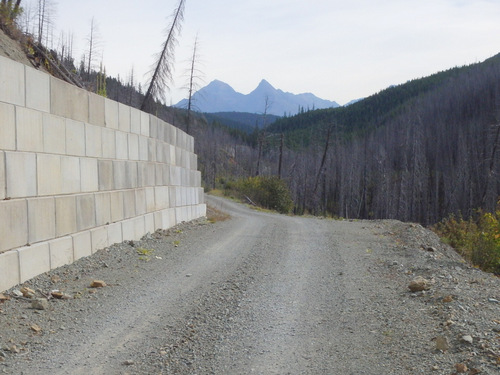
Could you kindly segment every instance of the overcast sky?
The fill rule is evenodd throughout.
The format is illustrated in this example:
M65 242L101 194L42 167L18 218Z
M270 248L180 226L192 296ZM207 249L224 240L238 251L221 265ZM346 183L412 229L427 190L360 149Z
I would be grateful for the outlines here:
M228 83L237 91L247 94L257 86L261 79L266 79L275 87L294 94L310 92L320 97L344 104L352 99L369 96L393 84L398 84L456 66L479 62L500 52L500 0L236 0L187 0L181 36L176 51L175 80L167 97L174 104L187 95L180 89L188 79L181 76L188 68L188 63L195 37L198 32L204 85L215 79ZM154 54L160 51L170 17L179 0L46 0L55 3L54 11L55 39L60 31L72 32L74 36L74 54L78 62L84 50L92 16L97 21L104 64L109 75L127 77L133 66L136 80L145 82Z

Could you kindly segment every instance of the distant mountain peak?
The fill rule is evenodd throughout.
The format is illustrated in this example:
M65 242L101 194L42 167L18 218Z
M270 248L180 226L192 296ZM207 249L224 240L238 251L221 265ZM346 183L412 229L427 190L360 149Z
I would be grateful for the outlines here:
M237 112L260 113L267 109L267 113L279 116L296 114L302 109L318 109L336 107L340 106L335 102L319 98L310 93L304 94L293 94L274 88L267 80L262 79L259 84L253 91L246 95L237 92L228 84L216 79L211 82L206 86L198 91L193 96L193 101L196 108L201 112L211 113L222 112ZM177 107L187 107L187 100L185 99L174 105Z

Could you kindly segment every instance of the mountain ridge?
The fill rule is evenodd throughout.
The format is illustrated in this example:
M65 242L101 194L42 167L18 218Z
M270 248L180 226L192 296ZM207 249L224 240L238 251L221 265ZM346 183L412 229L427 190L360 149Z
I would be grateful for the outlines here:
M211 82L206 86L196 92L193 96L193 103L196 110L207 113L226 112L269 113L277 116L294 115L298 113L302 110L315 109L335 108L340 106L337 102L319 98L311 93L294 94L275 88L266 80L262 79L256 88L248 94L243 94L236 91L228 84L216 79ZM183 108L187 107L188 99L184 99L174 105L174 107Z

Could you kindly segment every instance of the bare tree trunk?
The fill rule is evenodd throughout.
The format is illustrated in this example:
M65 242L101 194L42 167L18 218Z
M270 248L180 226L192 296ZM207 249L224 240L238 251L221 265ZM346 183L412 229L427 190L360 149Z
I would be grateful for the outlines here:
M281 136L280 145L279 157L278 174L278 178L281 179L282 175L282 163L283 155L284 139L284 135L282 132Z
M180 0L177 9L174 11L173 20L161 52L157 60L156 66L152 74L147 91L141 106L141 110L145 110L146 106L149 105L152 100L165 97L164 91L167 87L168 81L170 81L172 76L173 52L176 42L176 35L180 30L184 12L185 0Z
M195 81L196 63L198 59L198 35L197 35L194 42L192 58L191 60L190 75L188 91L188 100L187 117L186 131L189 135L190 133L191 114L192 108L192 98L194 93L195 87Z

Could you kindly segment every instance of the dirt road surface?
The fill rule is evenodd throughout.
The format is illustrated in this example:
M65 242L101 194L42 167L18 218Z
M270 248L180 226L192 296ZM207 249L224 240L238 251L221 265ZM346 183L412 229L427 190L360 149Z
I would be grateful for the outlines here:
M495 374L498 369L498 351L499 305L492 301L499 298L498 279L467 266L429 232L418 226L388 221L342 221L286 216L256 211L221 198L209 197L210 205L231 214L231 219L213 224L201 221L149 236L140 242L119 244L25 284L40 293L58 289L75 298L64 300L51 299L47 310L34 310L25 298L13 298L0 306L0 372L18 374L342 374L453 374L458 364L464 364L470 373ZM430 291L409 293L407 283L416 276L426 277L432 284ZM108 286L98 289L88 288L93 279L103 279ZM448 348L436 347L436 341L444 338ZM474 343L462 339L469 334Z

